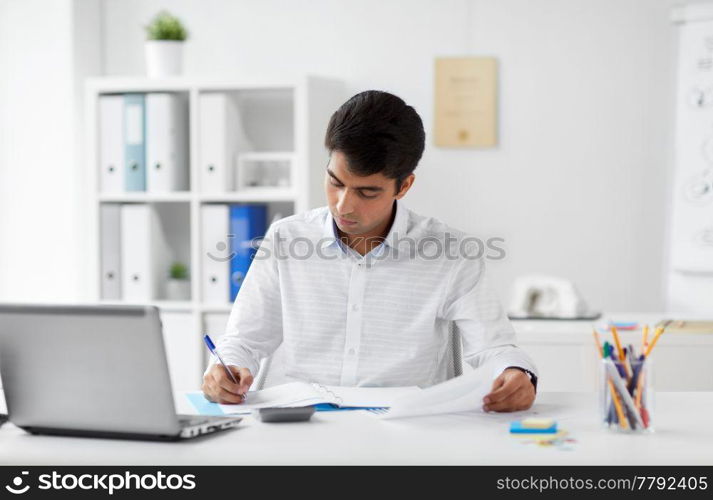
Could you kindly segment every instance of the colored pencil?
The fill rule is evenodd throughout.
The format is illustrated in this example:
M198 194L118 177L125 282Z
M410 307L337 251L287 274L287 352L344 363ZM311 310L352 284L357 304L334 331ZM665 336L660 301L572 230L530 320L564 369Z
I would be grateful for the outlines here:
M664 328L659 326L656 330L655 334L650 344L647 348L645 352L645 357L648 357L653 349L658 340L663 333L664 332Z
M612 325L611 328L611 332L614 338L615 343L617 350L618 355L620 360L624 360L624 353L616 327Z
M619 425L624 429L628 429L628 421L625 416L615 388L611 378L607 374L607 380L609 391L611 395L617 417L619 421ZM593 334L595 341L599 358L602 360L604 355L599 336L595 329L593 329Z
M599 356L601 359L603 355L603 351L598 332L593 328L592 332L594 337L597 350Z
M620 426L625 429L628 428L628 421L625 415L620 401L614 385L610 377L608 377L608 385L611 396L613 401Z

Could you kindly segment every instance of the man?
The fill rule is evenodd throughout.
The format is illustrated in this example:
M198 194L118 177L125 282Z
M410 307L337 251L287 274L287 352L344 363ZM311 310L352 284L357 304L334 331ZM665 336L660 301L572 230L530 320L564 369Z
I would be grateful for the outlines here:
M447 379L449 325L453 323L462 337L464 361L477 368L487 361L493 368L494 385L482 403L485 411L512 411L528 409L534 401L537 378L532 360L515 345L515 333L484 278L483 258L467 236L434 219L420 216L407 209L401 201L416 180L413 172L424 151L425 135L422 122L415 110L399 98L386 92L368 91L353 96L331 116L324 143L331 156L324 176L328 206L280 220L270 227L240 289L218 349L239 383L232 382L221 365L212 365L206 372L202 389L208 399L222 403L242 403L262 358L270 356L279 346L283 356L279 367L286 380L313 381L328 385L357 386L429 386Z

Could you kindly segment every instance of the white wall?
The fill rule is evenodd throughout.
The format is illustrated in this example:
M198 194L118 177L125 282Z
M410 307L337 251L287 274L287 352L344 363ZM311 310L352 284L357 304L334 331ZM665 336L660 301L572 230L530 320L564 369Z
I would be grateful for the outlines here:
M77 264L73 242L77 240L78 230L74 204L77 181L72 162L73 129L71 35L71 2L63 0L49 1L35 0L23 1L3 0L0 5L0 78L2 89L0 98L0 299L12 301L59 298L64 294L76 295L74 276Z
M92 0L0 0L0 300L13 302L30 301L71 301L83 296L80 281L83 257L81 214L86 205L82 205L83 158L81 154L81 102L84 75L98 70L99 53L92 55L92 46L97 47L100 2Z
M514 277L532 271L551 273L574 279L593 305L609 310L652 310L662 308L663 232L672 131L674 36L668 13L675 0L362 0L358 1L222 0L82 0L94 14L85 17L76 12L77 1L0 0L0 255L0 300L48 299L81 297L82 236L79 214L84 206L80 153L66 144L82 143L71 123L78 119L75 91L83 75L103 69L109 76L143 74L143 25L163 7L183 18L192 34L186 52L186 73L196 75L291 75L307 72L345 79L353 93L372 87L395 92L417 108L427 125L428 145L407 203L418 212L435 215L456 227L487 237L506 237L507 259L490 267L504 297ZM433 57L465 54L495 56L500 60L500 146L489 150L447 150L432 145ZM82 42L83 34L101 30L102 36Z
M653 310L663 308L663 247L673 103L674 31L668 17L674 0L406 0L314 1L264 0L260 2L225 0L105 0L104 64L108 74L134 74L143 72L142 27L158 9L167 8L186 22L192 35L186 54L186 71L191 74L294 74L306 71L345 79L354 93L371 87L395 92L416 107L426 123L429 137L426 153L417 171L417 183L406 199L414 210L439 217L458 228L486 236L505 236L508 258L491 266L504 297L514 277L533 270L573 278L593 305L610 310ZM500 146L492 150L468 151L435 148L431 140L433 116L433 57L464 54L496 56L501 68Z

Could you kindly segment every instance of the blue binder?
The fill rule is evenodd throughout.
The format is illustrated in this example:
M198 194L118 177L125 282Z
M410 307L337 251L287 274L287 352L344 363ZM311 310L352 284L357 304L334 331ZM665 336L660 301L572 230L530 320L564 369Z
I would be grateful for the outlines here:
M146 172L145 157L146 129L145 94L125 94L124 99L124 138L125 160L125 191L146 191Z
M234 301L240 288L257 249L254 239L264 237L267 227L267 205L230 205L229 239L231 244L231 264L230 269L231 273L230 286L231 301Z

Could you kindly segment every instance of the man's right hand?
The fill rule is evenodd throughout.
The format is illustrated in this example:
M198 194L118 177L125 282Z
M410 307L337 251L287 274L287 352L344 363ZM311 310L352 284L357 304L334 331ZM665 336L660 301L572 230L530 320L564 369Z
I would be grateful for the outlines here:
M243 402L250 386L253 382L253 377L250 370L232 365L228 366L238 383L234 383L222 365L218 363L213 365L210 369L204 376L202 388L206 398L213 402L224 404L239 404Z

